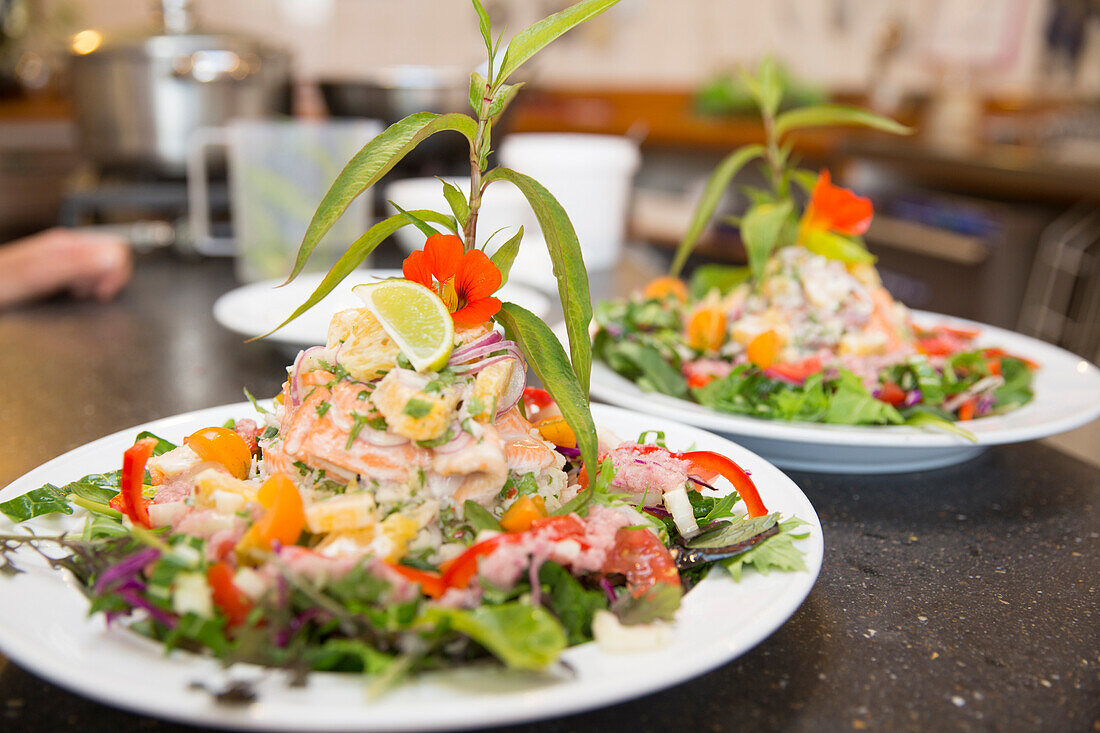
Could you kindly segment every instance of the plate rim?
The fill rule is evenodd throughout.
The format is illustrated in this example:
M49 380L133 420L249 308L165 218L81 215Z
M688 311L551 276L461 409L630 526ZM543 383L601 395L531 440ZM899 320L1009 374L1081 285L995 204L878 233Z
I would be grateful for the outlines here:
M212 306L213 319L224 328L249 339L263 336L261 340L278 346L303 347L314 345L277 331L264 337L264 331L244 323L237 315L237 310L242 302L250 302L261 294L269 294L284 284L285 278L275 278L257 282L242 284L220 295ZM523 283L510 281L503 285L523 292L524 298L540 306L531 312L544 320L552 314L552 301L543 291ZM389 277L400 276L403 272L398 268L368 268L353 270L347 277L359 276L368 277ZM325 277L325 273L303 273L288 285L308 283L313 285L307 288L311 290Z
M772 463L726 437L667 418L656 418L663 426L705 435L744 461L760 464L752 468L782 482L782 490L789 493L783 508L806 522L813 531L801 544L806 553L807 572L794 574L772 574L761 578L789 577L791 581L781 588L747 620L751 638L732 645L717 644L693 652L691 662L665 667L662 675L609 692L598 686L570 690L572 697L545 703L546 694L537 694L520 710L499 711L500 706L479 706L478 715L457 721L437 716L433 720L383 721L381 726L364 726L363 719L330 719L313 726L312 730L453 730L520 723L560 717L617 704L678 685L733 661L764 641L793 616L813 591L824 560L824 536L819 518L809 498L793 480ZM166 712L163 699L147 701L106 684L99 685L86 678L72 679L73 671L64 659L43 659L29 640L24 644L6 625L0 625L0 650L22 668L83 697L132 712L180 722L240 729L301 730L302 721L249 716L245 710L209 705L179 705L183 690L174 695L175 705ZM211 417L253 412L250 402L240 402L181 413L120 430L77 447L32 469L0 490L0 497L14 496L38 485L42 477L90 454L100 454L104 448L141 430L161 431ZM631 410L605 405L592 405L597 421L602 412L610 416L654 418ZM591 643L567 649L564 656L574 656L596 647ZM175 658L155 654L148 663L176 665ZM193 664L217 665L217 660L188 654ZM154 644L127 631L117 642L136 641ZM65 592L79 595L66 578L58 582ZM100 617L85 617L84 624L102 626ZM554 694L554 686L546 686L541 692ZM719 577L707 583L733 582ZM360 714L371 710L367 704L357 710ZM338 687L348 680L344 678L331 684ZM322 672L310 680L327 678ZM14 579L0 579L2 584Z
M935 322L980 329L992 346L999 339L1025 342L1036 350L1067 364L1074 361L1083 377L1094 381L1095 400L1082 400L1081 408L1072 414L1031 425L1011 425L1011 418L1036 406L1040 393L1029 404L1012 413L973 421L967 428L978 438L976 444L954 434L906 426L853 426L774 420L722 413L697 403L658 393L645 392L598 360L594 358L590 392L593 397L618 405L646 400L646 406L657 415L718 432L731 437L743 436L761 440L854 447L902 449L917 448L961 448L1007 444L1047 437L1085 425L1100 417L1100 369L1085 358L1052 344L1006 329L963 318L919 310L910 310L918 322Z

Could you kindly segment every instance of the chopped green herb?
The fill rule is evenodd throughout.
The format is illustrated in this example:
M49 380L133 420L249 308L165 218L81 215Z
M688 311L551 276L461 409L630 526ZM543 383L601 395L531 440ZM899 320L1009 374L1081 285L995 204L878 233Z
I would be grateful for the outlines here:
M403 414L407 415L415 419L420 419L431 413L433 406L431 402L413 397L408 400L403 410Z

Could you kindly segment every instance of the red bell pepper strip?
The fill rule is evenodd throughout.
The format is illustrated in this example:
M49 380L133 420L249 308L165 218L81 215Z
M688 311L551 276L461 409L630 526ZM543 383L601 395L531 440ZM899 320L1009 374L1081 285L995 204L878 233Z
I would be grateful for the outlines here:
M498 535L473 545L456 558L441 566L443 585L447 588L466 588L478 570L478 559L490 554L503 545L519 541L525 533L509 533Z
M207 571L207 580L211 590L212 599L216 606L224 613L227 618L228 628L244 624L252 607L252 601L233 583L233 570L226 562L219 562L208 566Z
M672 453L673 456L689 462L703 470L718 474L729 480L744 502L749 516L756 517L769 514L752 479L740 466L730 459L718 453L710 451L692 451L681 453Z
M421 570L400 564L386 562L390 568L410 581L419 585L423 593L432 598L440 598L445 592L447 588L441 575L437 573Z
M762 516L768 513L756 487L749 475L735 462L723 455L709 451L673 452L654 444L633 446L633 451L639 454L646 454L666 450L672 457L692 463L699 473L703 473L709 476L720 475L729 480L743 500L750 516Z
M155 438L146 438L138 441L124 452L120 486L120 510L129 517L134 524L148 528L152 527L147 507L142 495L146 464L158 442Z

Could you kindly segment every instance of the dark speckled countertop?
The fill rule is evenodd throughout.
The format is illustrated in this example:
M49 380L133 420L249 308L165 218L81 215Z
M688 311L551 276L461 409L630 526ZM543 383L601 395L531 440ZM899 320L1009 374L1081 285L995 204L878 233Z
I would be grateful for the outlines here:
M514 728L528 731L722 730L1011 730L1100 731L1100 470L1036 442L992 449L964 465L932 472L879 476L791 474L818 510L825 533L825 561L815 588L793 617L760 646L724 667L672 689L599 711ZM214 322L210 309L217 296L235 286L229 261L185 261L164 253L141 258L135 280L119 301L103 306L56 300L0 314L0 486L65 451L117 430L176 413L240 400L242 383L258 396L277 392L286 357L266 344L246 344ZM185 728L113 710L55 688L0 657L0 730L179 731ZM639 276L625 265L614 278L593 281L594 294L620 291Z

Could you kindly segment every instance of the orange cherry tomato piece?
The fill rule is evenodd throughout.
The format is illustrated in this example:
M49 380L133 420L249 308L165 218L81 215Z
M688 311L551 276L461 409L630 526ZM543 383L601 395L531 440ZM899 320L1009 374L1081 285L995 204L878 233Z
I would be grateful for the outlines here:
M762 369L768 368L777 360L781 346L779 335L773 330L768 330L755 337L749 344L747 348L747 358L753 364Z
M223 427L208 427L199 430L184 439L184 443L202 459L220 464L228 470L234 477L243 480L248 477L251 464L252 454L247 442L234 431Z
M265 481L258 494L258 500L267 510L262 518L251 527L246 537L251 543L264 549L270 549L273 542L277 541L284 546L290 546L296 543L306 524L304 504L299 491L288 477L280 473L272 476Z
M571 448L577 448L577 439L572 429L562 416L557 416L540 420L534 425L541 437L557 446Z
M680 279L668 276L663 276L653 280L647 284L643 290L644 297L652 299L663 299L669 296L673 297L680 302L686 302L688 295L687 288L684 282Z
M501 527L508 532L523 532L529 529L536 520L546 518L548 514L544 499L540 496L533 496L527 495L519 498L505 511L500 520Z

